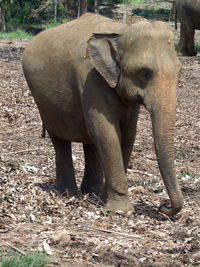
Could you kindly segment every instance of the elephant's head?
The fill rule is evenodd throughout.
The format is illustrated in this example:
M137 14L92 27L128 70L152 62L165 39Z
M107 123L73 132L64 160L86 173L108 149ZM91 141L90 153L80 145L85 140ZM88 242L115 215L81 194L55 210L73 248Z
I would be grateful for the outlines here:
M171 207L162 206L161 211L167 215L171 215L175 214L181 210L183 201L181 192L176 177L174 162L174 130L176 107L176 87L177 79L180 68L180 64L174 50L174 46L173 35L166 24L162 22L148 22L144 21L128 26L124 32L120 34L116 33L94 33L88 43L88 55L92 64L108 83L110 87L115 89L120 98L125 102L131 104L138 102L144 105L150 113L152 121L155 149L161 174L171 201Z

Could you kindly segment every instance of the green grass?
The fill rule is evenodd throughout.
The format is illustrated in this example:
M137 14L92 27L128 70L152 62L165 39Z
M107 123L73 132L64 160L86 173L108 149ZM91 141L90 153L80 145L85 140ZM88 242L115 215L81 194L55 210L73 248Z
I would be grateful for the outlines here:
M22 30L18 30L20 29L17 30L12 32L6 33L4 33L0 32L0 39L8 40L19 39L31 39L33 35L29 34Z
M132 0L131 3L132 5L139 4L143 4L145 2L142 0Z
M144 1L142 0L131 0L130 4L134 5L139 4L144 4ZM124 5L128 4L126 0L123 0L120 4L120 5Z
M56 26L60 26L59 25L70 21L70 19L66 18L67 19L63 19L62 22L60 22L53 20L48 22L45 26L45 28L51 28Z
M186 170L183 170L183 172L182 170L178 176L179 179L184 180L195 180L196 176L195 174Z
M47 28L50 28L60 25L61 23L54 21L49 22L45 27Z
M18 253L9 252L6 256L2 256L2 251L0 254L0 267L45 267L46 264L50 262L50 261L47 255L43 253L35 252L37 253L30 253L26 255L22 255Z

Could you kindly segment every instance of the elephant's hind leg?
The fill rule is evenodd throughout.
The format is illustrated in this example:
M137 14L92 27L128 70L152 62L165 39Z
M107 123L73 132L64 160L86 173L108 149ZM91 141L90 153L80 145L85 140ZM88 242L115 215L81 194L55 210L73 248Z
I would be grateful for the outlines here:
M77 192L77 187L75 179L75 178L73 165L71 147L71 142L69 142L59 138L50 132L49 131L49 135L53 144L55 150L56 158L56 181L55 188L61 193L65 192L70 196Z
M103 180L104 178L103 171L96 148L93 144L84 144L85 165L85 171L83 181L81 185L81 189L83 193L93 193L97 195L101 194L103 189Z

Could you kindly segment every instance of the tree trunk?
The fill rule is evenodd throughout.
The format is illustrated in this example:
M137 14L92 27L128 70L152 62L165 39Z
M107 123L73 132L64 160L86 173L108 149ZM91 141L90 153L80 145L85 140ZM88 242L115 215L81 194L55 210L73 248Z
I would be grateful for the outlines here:
M57 21L57 14L58 4L58 0L53 0L53 4L54 14L54 20Z
M124 0L123 3L127 5L131 4L131 0Z
M85 13L87 12L88 7L87 0L79 0L78 16L79 17Z
M94 3L94 13L99 14L99 0L95 0Z
M60 0L64 8L66 14L70 16L75 17L77 16L78 7L78 3L77 2L79 1L69 0Z
M5 8L3 2L0 2L0 31L5 32L6 31L5 18Z

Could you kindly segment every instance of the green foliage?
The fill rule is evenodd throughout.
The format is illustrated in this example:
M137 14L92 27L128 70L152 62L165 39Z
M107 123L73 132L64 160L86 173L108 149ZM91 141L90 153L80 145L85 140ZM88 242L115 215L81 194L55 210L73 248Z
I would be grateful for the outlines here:
M33 0L35 1L27 0L13 0L14 2L7 5L6 8L6 24L9 26L16 26L22 25L29 24L29 19L30 15L34 9L37 9L42 1L40 0Z
M135 5L136 4L143 4L145 2L142 0L132 0L131 3L131 4Z
M0 2L3 2L4 4L5 9L6 13L6 25L7 27L24 25L39 24L45 24L54 20L54 13L52 0L33 0L35 1L29 0L0 0ZM57 17L59 22L62 22L63 19L66 19L67 15L65 11L65 9L62 3L62 1L58 1ZM126 0L106 0L108 1L99 0L99 4L117 4L122 3ZM94 0L88 0L88 4L91 6L95 5L94 4ZM141 0L132 0L134 3L139 1ZM77 0L72 1L77 2ZM76 6L78 5L73 5Z
M197 53L200 53L200 43L196 43L195 46L195 47L197 51Z
M33 23L39 24L48 22L54 20L54 12L52 0L45 0L37 9L33 10L33 11L29 17L29 19L28 23L34 24ZM62 23L62 19L66 17L66 16L63 5L62 6L61 2L58 2L57 11L57 20Z
M119 4L124 2L124 0L106 0L108 1L99 0L99 4L101 5L102 3L107 4ZM88 0L88 4L92 6L94 5L94 0Z
M183 172L182 170L178 176L179 179L184 180L195 180L196 176L195 174L187 170L183 170Z
M53 20L54 21L50 21L46 26L46 28L50 28L60 25L60 23Z
M47 24L45 24L45 28L51 28L57 26L59 26L61 24L66 23L72 20L68 18L64 18L64 20L63 18L61 22L59 21L55 21L54 19L50 21L49 20Z
M2 1L5 6L9 4L11 4L15 1L13 0L0 0L0 4Z
M131 1L123 0L118 0L120 1L116 1L115 4L125 5L130 4L128 5L132 4L131 5L143 4L146 2L142 0L129 0Z
M22 9L19 4L13 5L10 6L7 10L6 23L8 26L15 25L22 25L27 23L27 13L28 15L31 11L31 5L28 3L24 3L24 7Z
M163 19L168 20L170 11L168 8L168 10L163 8L158 8L154 9L156 8L147 7L147 8L145 7L144 9L140 8L135 9L134 11L134 15L140 16L144 17L148 19L161 19L161 20Z
M28 39L32 38L32 35L25 32L26 31L20 30L19 29L17 30L12 32L6 33L1 33L0 31L0 39L8 40L17 39Z
M11 253L11 252L4 256L2 257L0 254L0 267L43 267L48 263L50 262L49 258L45 255L47 254L37 252L35 253L30 253L26 255L22 255L18 253Z

